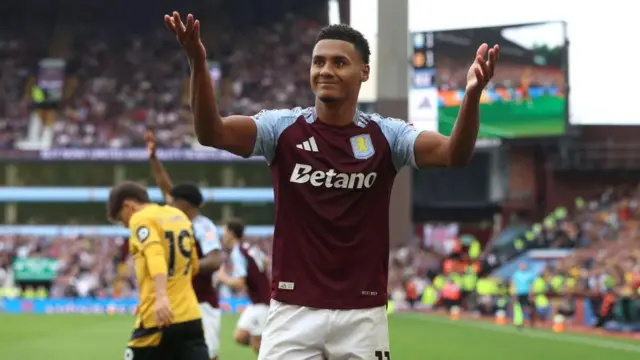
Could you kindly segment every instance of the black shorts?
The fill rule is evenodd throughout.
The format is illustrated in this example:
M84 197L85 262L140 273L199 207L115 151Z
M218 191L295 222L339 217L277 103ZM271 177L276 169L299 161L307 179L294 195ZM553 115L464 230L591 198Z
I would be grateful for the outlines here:
M135 329L128 347L125 352L124 360L209 360L208 352L204 337L203 326L201 320L195 320L186 322L174 324L164 329L155 328L147 329Z
M517 298L517 300L521 307L525 307L529 308L534 306L534 304L530 301L529 296L530 295L518 295Z

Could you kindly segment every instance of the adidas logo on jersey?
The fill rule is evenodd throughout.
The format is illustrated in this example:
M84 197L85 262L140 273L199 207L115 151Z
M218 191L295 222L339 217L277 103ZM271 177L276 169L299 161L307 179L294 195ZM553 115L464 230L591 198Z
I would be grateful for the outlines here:
M349 174L343 173L337 173L333 168L325 172L319 170L313 171L313 169L310 165L300 164L296 164L290 178L291 182L300 184L309 183L313 186L318 187L334 188L353 189L371 188L376 180L377 174L374 172L368 174L358 173L353 173Z
M296 145L297 148L300 149L307 151L315 152L319 152L319 150L314 137L312 136L307 140L301 143Z

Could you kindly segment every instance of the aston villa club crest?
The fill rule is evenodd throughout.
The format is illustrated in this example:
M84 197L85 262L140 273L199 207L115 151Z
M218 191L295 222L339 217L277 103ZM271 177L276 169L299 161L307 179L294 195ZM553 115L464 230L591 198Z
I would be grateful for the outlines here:
M350 141L354 156L357 159L363 159L361 160L367 159L373 156L375 152L371 138L369 134L361 134L363 135L358 135L350 138Z

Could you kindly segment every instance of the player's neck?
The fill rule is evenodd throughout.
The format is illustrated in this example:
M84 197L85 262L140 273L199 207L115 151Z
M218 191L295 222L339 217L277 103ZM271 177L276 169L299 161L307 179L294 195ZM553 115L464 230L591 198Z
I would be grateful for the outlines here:
M192 220L199 215L199 211L197 210L187 210L186 214L190 221L191 220Z
M152 203L140 203L135 210L138 211L139 211L145 208L151 206L156 205L158 204Z
M357 103L346 102L326 103L316 98L315 103L315 109L317 117L321 122L331 125L338 126L345 126L354 122L354 118L357 110Z

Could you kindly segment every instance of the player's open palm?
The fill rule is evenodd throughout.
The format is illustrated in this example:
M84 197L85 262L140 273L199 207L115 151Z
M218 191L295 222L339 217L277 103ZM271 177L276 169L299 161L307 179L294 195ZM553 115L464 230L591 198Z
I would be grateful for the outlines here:
M156 155L156 145L154 137L152 132L151 131L147 131L144 138L145 142L148 152L150 158L154 158Z
M174 11L171 16L167 15L164 16L164 20L167 27L175 36L189 58L193 60L201 60L206 59L206 50L200 38L200 24L199 20L195 20L192 14L187 14L186 25L182 20L179 13Z
M499 58L499 46L495 44L491 50L485 42L478 49L474 61L469 70L467 76L466 92L480 93L494 76L496 64Z
M156 298L155 305L155 312L156 322L157 326L162 327L166 327L172 324L173 316L170 306L169 299L166 297Z

